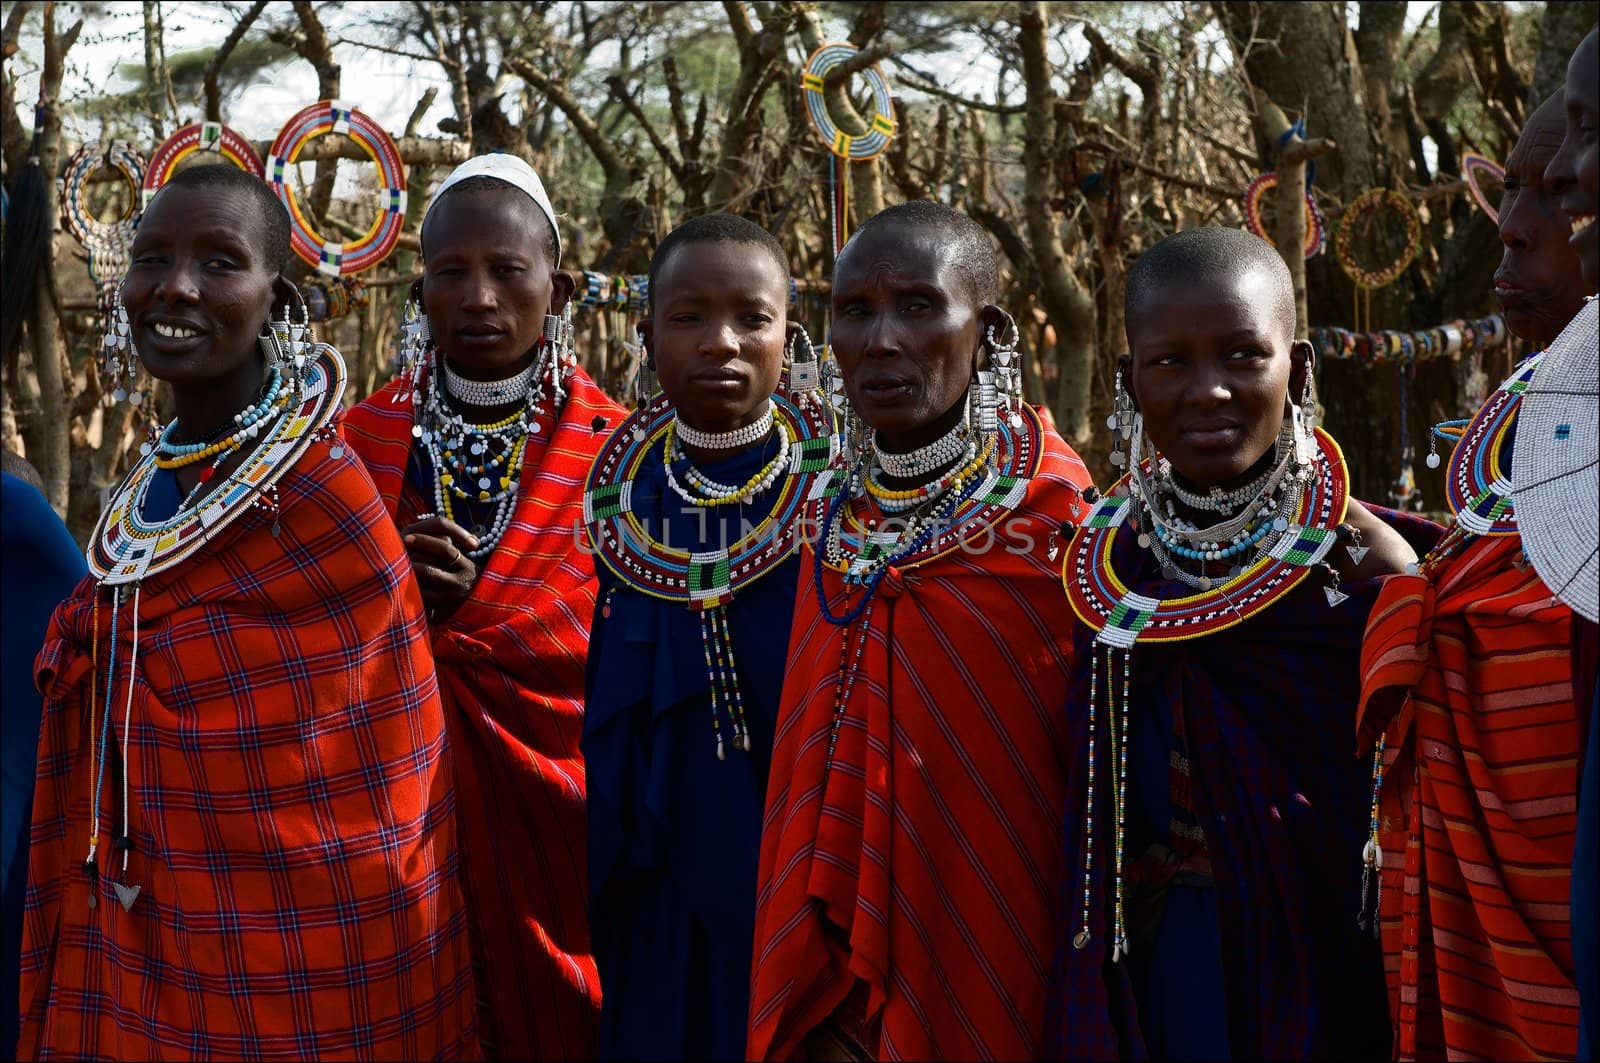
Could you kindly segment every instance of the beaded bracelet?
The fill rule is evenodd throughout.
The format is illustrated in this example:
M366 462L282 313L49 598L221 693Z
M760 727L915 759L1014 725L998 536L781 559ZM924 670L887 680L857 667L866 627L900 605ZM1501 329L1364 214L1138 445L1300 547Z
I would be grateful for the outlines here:
M1399 192L1389 188L1375 188L1364 193L1349 205L1340 221L1335 241L1336 260L1358 289L1369 291L1387 286L1400 277L1421 249L1421 221L1412 202ZM1369 269L1361 266L1352 259L1350 246L1354 235L1353 222L1364 215L1377 212L1385 206L1393 207L1404 219L1406 244L1399 258L1381 269Z

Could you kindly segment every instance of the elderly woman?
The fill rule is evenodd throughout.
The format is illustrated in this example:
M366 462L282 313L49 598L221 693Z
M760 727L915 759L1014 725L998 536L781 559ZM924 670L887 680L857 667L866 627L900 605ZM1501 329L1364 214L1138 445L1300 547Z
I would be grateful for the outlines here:
M583 716L584 664L596 586L591 561L578 546L584 476L620 411L577 366L563 313L574 290L571 276L557 270L561 247L553 209L537 174L515 155L491 154L468 160L446 178L427 209L420 232L425 273L415 289L399 378L349 412L346 432L403 535L428 612L454 756L463 877L480 976L485 1046L503 1059L592 1058L600 996L586 922L584 768L579 748Z
M1447 476L1456 524L1413 574L1395 578L1381 595L1367 636L1363 739L1389 762L1377 806L1383 877L1383 939L1399 1050L1405 1058L1572 1058L1579 1049L1578 944L1572 934L1569 903L1593 902L1594 882L1574 885L1564 872L1578 835L1579 736L1591 699L1573 696L1573 672L1595 653L1571 642L1576 617L1527 562L1513 484L1513 456L1529 443L1517 436L1523 394L1547 358L1538 353L1520 364L1461 429ZM1557 157L1563 142L1563 92L1534 112L1509 159L1499 228L1506 249L1495 287L1511 330L1558 355L1557 346L1585 334L1593 351L1594 313L1581 310L1595 280L1583 270L1581 234L1558 206L1565 188ZM1583 67L1593 104L1593 55Z
M775 743L761 851L748 1054L753 1059L795 1058L817 1053L916 1058L1033 1058L1040 1049L1060 856L1057 840L1065 785L1065 736L1057 708L1067 697L1062 641L1071 624L1052 561L1055 534L1089 483L1082 461L1016 397L1014 333L1006 313L992 303L997 284L996 256L985 232L959 211L921 201L891 207L864 223L840 254L832 281L833 343L850 412L850 460L827 475L812 520L817 539L801 554L808 581L797 601Z
M1067 550L1063 576L1075 614L1071 695L1063 701L1073 747L1064 843L1067 871L1051 1025L1056 1052L1065 1058L1290 1059L1380 1057L1390 1045L1379 957L1364 899L1360 857L1368 823L1369 766L1350 755L1362 633L1381 575L1399 571L1417 555L1400 533L1348 494L1348 473L1335 441L1316 428L1311 346L1294 338L1294 300L1288 269L1271 245L1242 231L1214 228L1178 233L1141 255L1126 281L1128 360L1120 369L1114 418L1126 474L1083 522ZM1418 520L1410 531L1425 544L1438 529Z
M185 169L160 190L142 217L107 343L170 385L176 414L113 492L88 549L89 575L55 614L36 672L44 702L23 944L22 1058L477 1058L470 957L458 884L444 722L421 608L401 544L368 478L333 430L345 377L339 354L312 341L287 311L288 214L264 183L228 165Z
M832 426L815 383L817 363L799 325L788 320L789 274L784 250L768 232L740 217L715 213L690 220L664 238L652 259L649 314L640 331L662 388L615 432L592 472L586 512L602 590L590 648L583 750L588 773L591 927L603 988L600 1046L602 1059L744 1059L758 851L769 761L799 571L797 518L814 474L829 464ZM788 361L788 388L778 387Z

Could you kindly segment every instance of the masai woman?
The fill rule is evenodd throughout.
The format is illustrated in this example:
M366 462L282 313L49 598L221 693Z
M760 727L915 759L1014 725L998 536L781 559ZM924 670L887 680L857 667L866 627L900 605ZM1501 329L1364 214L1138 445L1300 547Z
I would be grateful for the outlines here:
M1578 1017L1566 874L1577 826L1581 714L1571 686L1574 668L1570 637L1574 616L1527 563L1511 481L1523 395L1545 358L1542 352L1522 361L1470 419L1436 426L1435 441L1459 439L1450 455L1446 494L1455 525L1415 572L1392 579L1373 608L1364 656L1362 752L1384 764L1374 864L1381 862L1383 940L1398 1056L1403 1059L1486 1058L1572 1058L1577 1051ZM1585 284L1566 217L1554 204L1560 191L1542 177L1563 141L1562 93L1557 93L1531 116L1509 159L1498 224L1505 250L1495 287L1511 331L1543 348L1555 342L1582 308Z
M420 601L400 542L366 473L341 444L335 426L345 375L339 355L304 332L304 307L282 275L289 258L288 215L266 184L228 165L182 170L155 195L138 228L107 346L170 385L176 413L113 492L88 548L89 575L56 613L36 670L44 701L23 950L21 1055L25 1058L477 1058L470 956L459 884L444 722Z
M1272 246L1244 232L1217 228L1184 232L1160 242L1137 261L1127 281L1127 335L1131 356L1119 369L1114 419L1125 476L1083 522L1066 554L1062 577L1076 616L1070 697L1063 701L1074 750L1064 836L1067 875L1052 1023L1055 1052L1067 1058L1287 1059L1383 1057L1390 1042L1378 950L1363 903L1360 857L1368 823L1369 763L1356 760L1348 737L1358 694L1361 637L1380 574L1399 571L1416 556L1405 538L1348 494L1348 474L1336 443L1316 428L1310 344L1294 339L1295 311L1289 272Z
M583 748L588 774L590 921L603 990L600 1047L601 1058L743 1060L745 1049L758 851L770 755L798 573L799 515L812 475L829 464L833 428L817 386L817 362L800 325L787 320L790 286L786 255L773 236L745 219L714 213L687 222L663 239L651 262L649 317L641 323L642 340L661 385L613 435L591 474L585 513L601 588L590 648Z
M849 414L850 459L823 475L792 628L761 843L749 1058L1033 1058L1040 1050L1060 853L1057 838L1066 780L1064 639L1071 621L1051 564L1054 536L1089 482L1082 461L1020 401L1014 325L993 301L998 284L996 256L986 233L962 213L931 202L891 206L862 225L837 259L832 290L833 344Z
M463 880L479 967L486 1049L503 1059L592 1058L600 996L586 923L584 773L580 750L584 663L595 589L591 560L577 546L584 476L619 410L576 365L565 309L574 289L571 276L557 270L561 245L553 208L535 171L515 155L493 154L470 159L447 176L426 211L421 230L424 277L416 285L399 378L351 411L347 432L405 540L428 614L456 764Z

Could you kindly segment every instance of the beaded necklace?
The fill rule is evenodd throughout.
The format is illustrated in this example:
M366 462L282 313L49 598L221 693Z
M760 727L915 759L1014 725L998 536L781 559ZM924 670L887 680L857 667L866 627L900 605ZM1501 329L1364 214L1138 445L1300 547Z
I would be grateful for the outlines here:
M480 566L490 557L516 512L521 476L529 438L543 432L546 416L554 427L563 394L561 370L551 346L542 344L535 362L509 380L497 382L463 382L450 371L444 357L434 349L444 387L430 379L413 432L427 458L432 477L434 511L456 522L456 502L491 506L489 520L472 529L479 545L464 555ZM525 400L522 409L493 423L475 423L451 404L446 396L468 394L478 397L502 393ZM503 406L505 398L489 400Z
M668 397L659 392L620 424L603 446L591 470L583 500L583 520L590 545L601 562L629 589L685 607L700 614L703 650L712 692L712 720L719 761L726 758L721 717L727 716L734 750L749 752L752 747L745 719L727 607L739 592L780 566L799 547L800 512L815 477L833 462L837 445L825 408L818 404L796 405L776 394L771 403L772 428L780 443L777 454L755 480L770 479L764 489L752 480L736 501L753 502L772 489L778 491L762 520L731 543L718 544L716 549L695 552L674 548L651 535L633 509L636 482L659 448L670 483L682 498L687 491L674 477L669 451L681 427ZM686 500L699 507L716 503L714 496L692 496Z
M812 492L819 508L823 542L814 550L813 587L823 619L841 629L841 649L825 774L831 769L833 750L846 717L858 667L871 631L870 617L877 590L892 566L903 570L928 564L972 539L993 534L992 528L1024 499L1042 451L1042 430L1035 413L1025 407L1018 426L1002 418L995 432L984 435L983 444L971 460L932 483L908 492L885 492L873 481L869 464L876 447L865 447L852 466L831 468L819 476ZM824 570L837 571L846 586L837 612L825 593ZM879 493L915 495L910 508L890 513Z
M248 511L260 509L271 515L273 538L279 536L277 483L318 439L329 442L331 459L344 456L335 427L346 371L337 350L319 343L304 365L304 380L285 384L274 369L263 389L263 398L235 417L237 443L218 457L208 471L212 473L230 452L251 445L243 460L222 485L196 505L199 484L165 521L146 521L143 508L157 471L193 463L206 457L183 459L215 443L174 444L171 423L153 441L141 447L140 457L115 489L96 523L86 554L89 572L96 582L92 612L91 705L98 699L98 617L101 586L112 587L110 642L98 733L91 710L92 801L84 870L90 881L88 905L96 907L101 806L110 746L111 714L119 676L119 618L127 585L131 584L131 645L126 672L127 693L121 738L122 822L113 843L121 855L121 880L111 882L116 898L126 911L131 908L142 887L126 882L132 848L129 743L138 663L140 595L143 581L178 566Z
M773 423L773 405L770 397L761 414L750 424L728 432L707 432L696 429L685 422L674 412L673 423L676 437L684 443L697 448L707 450L732 450L754 443L766 437Z
M1325 555L1342 539L1357 564L1367 550L1344 522L1349 482L1342 455L1332 437L1317 429L1317 449L1309 467L1292 467L1293 448L1280 442L1280 459L1268 474L1254 482L1258 495L1244 500L1240 515L1206 529L1157 518L1163 509L1173 517L1171 485L1159 458L1140 463L1099 500L1074 534L1063 561L1063 583L1075 614L1096 634L1091 649L1087 790L1084 818L1084 864L1080 924L1072 945L1086 949L1092 941L1093 875L1100 732L1103 712L1112 774L1112 900L1109 936L1113 963L1127 955L1131 946L1126 926L1125 868L1127 759L1130 738L1131 660L1135 643L1192 640L1229 628L1267 609L1301 583L1314 567L1323 567L1332 582L1324 590L1331 608L1347 600ZM1169 600L1134 593L1122 580L1113 566L1113 547L1129 518L1138 546L1150 552L1167 579L1183 582L1198 593ZM1169 549L1190 560L1234 562L1227 578L1192 575L1178 566ZM1230 538L1217 529L1232 529Z
M735 486L723 485L711 480L692 465L683 451L676 429L682 424L676 418L668 425L663 453L663 464L668 485L679 497L692 506L704 508L744 503L767 490L789 464L789 446L793 441L783 421L773 422L769 407L767 418L769 429L778 435L779 445L773 458L742 485ZM680 483L674 471L675 464L684 464L688 488Z

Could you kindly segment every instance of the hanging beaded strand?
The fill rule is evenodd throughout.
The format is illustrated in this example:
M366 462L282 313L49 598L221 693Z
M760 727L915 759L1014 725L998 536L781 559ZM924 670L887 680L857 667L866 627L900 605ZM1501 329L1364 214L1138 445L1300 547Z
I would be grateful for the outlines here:
M116 672L117 641L122 587L114 586L110 632L110 643L104 705L100 729L92 799L90 809L91 823L88 850L83 864L90 881L88 901L89 908L95 907L97 902L95 887L98 875L96 860L100 831L100 805L106 764L107 746Z
M1122 650L1122 677L1121 694L1118 718L1113 725L1113 743L1116 760L1115 817L1116 815L1114 864L1115 870L1115 922L1113 934L1113 963L1129 954L1130 947L1125 918L1125 888L1126 804L1131 648ZM1115 662L1116 652L1114 648L1108 652L1108 687L1111 679L1111 669ZM1111 701L1117 701L1113 690Z
M1083 815L1084 831L1084 863L1081 922L1079 932L1074 936L1073 946L1080 950L1087 947L1092 938L1090 923L1092 903L1092 884L1095 801L1098 697L1101 644L1097 640L1091 648L1090 693L1088 702L1087 781L1086 803Z
M825 782L832 765L835 751L866 644L870 635L870 619L874 599L870 595L863 604L852 654L851 626L848 622L840 625L841 639L840 665L836 676L833 711L830 725L823 777Z
M121 761L122 769L122 828L114 843L122 853L121 881L113 882L113 888L125 912L130 910L140 891L140 886L128 886L126 881L129 859L132 847L130 829L130 788L131 766L129 759L131 716L136 686L137 664L139 644L139 610L141 584L135 583L131 609L132 631L129 666L128 689L122 735Z
M1358 928L1363 931L1370 931L1375 938L1381 935L1380 919L1382 850L1379 830L1380 820L1380 801L1384 770L1384 758L1387 734L1380 736L1373 755L1371 804L1369 822L1369 835L1363 850L1361 906L1358 916Z
M712 691L712 719L716 743L716 754L719 761L727 760L719 715L728 716L734 749L749 754L753 747L749 735L735 663L731 631L727 623L725 607L718 606L700 611L703 649Z

